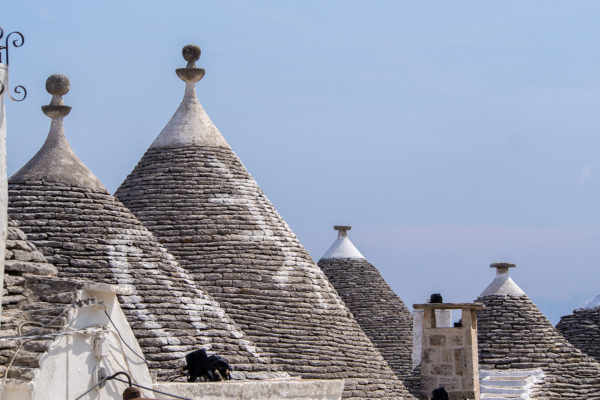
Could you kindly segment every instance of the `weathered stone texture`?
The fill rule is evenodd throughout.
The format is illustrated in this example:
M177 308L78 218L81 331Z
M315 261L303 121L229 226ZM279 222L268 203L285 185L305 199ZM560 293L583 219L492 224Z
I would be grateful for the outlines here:
M286 371L297 373L306 378L346 378L344 397L358 399L411 397L358 325L332 286L233 152L228 146L217 146L189 144L184 146L150 148L115 194L142 221L193 276L196 282L213 295L242 329Z
M559 333L555 329L526 295L492 295L479 298L477 301L485 304L485 309L477 312L478 320L479 362L482 369L524 369L541 368L547 376L534 390L534 399L600 399L600 364L574 347Z
M238 372L272 371L268 356L247 339L242 331L226 314L216 301L198 288L193 280L134 215L105 190L70 186L57 183L21 182L11 179L9 186L9 212L30 239L58 269L60 277L80 278L90 282L132 285L133 293L129 295L119 295L119 301L151 369L162 379L176 375L184 364L185 354L201 347L226 357ZM35 262L41 254L33 253L28 261ZM16 247L10 250L14 253L21 251Z
M0 335L0 377L4 377L10 365L7 378L22 381L27 381L33 378L34 370L39 367L39 360L46 351L52 340L48 339L31 341L32 340L6 339L28 335L44 335L60 332L66 326L69 307L77 298L77 291L82 286L77 282L54 277L57 271L27 238L14 221L9 220L5 255L7 268L3 285L3 311Z
M589 309L576 309L571 315L563 316L556 326L556 328L570 343L586 354L594 358L600 362L600 307L596 307Z
M413 379L412 362L412 314L403 302L390 287L380 274L376 267L363 258L324 258L319 260L318 264L334 287L363 330L382 355L395 373L413 394L419 393L418 380Z

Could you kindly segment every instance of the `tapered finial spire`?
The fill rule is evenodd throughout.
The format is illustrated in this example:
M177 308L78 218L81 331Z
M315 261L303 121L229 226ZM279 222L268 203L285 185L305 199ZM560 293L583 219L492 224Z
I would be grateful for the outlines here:
M202 79L205 74L205 70L201 68L196 68L196 63L199 59L201 54L201 50L199 46L190 44L183 47L182 52L183 57L187 64L185 68L179 68L175 70L180 79L187 83L195 83Z
M70 88L70 83L69 78L62 74L53 74L46 79L46 89L52 96L52 98L49 105L42 106L42 111L49 117L53 119L57 118L61 119L68 115L71 110L71 106L66 106L63 101L63 96L69 92Z

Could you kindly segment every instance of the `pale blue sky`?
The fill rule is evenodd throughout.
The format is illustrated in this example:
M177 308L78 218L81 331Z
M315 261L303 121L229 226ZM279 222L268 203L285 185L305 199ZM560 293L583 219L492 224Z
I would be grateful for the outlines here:
M334 224L354 225L350 237L408 305L425 300L430 293L442 291L447 301L473 300L493 278L490 262L511 260L520 266L511 275L553 321L600 292L600 175L600 56L598 50L600 2L513 1L375 1L255 1L251 2L45 1L8 0L3 3L0 24L6 31L19 30L26 35L26 46L11 51L11 84L25 84L30 94L25 102L8 104L8 168L11 175L39 149L50 126L39 107L50 102L43 85L47 76L58 71L71 77L72 89L64 101L74 107L66 122L67 136L77 154L110 190L114 192L173 113L182 98L183 87L173 70L184 65L179 51L186 43L198 43L204 52L198 65L208 70L197 91L206 111L316 260L335 239Z

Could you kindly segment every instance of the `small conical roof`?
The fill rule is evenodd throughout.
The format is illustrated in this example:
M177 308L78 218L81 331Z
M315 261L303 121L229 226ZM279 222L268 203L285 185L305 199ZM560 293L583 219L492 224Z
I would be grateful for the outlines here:
M330 283L264 194L237 156L224 141L195 99L189 98L193 93L189 86L199 80L204 72L193 66L194 57L188 60L188 67L176 71L187 84L184 100L175 114L115 194L152 231L194 278L197 283L214 296L244 331L286 371L298 373L305 378L345 378L344 398L411 398L409 394L353 318Z
M597 295L583 304L581 308L582 309L592 309L600 307L600 295Z
M365 258L350 240L347 234L347 230L351 230L351 226L334 226L334 229L338 231L338 236L336 240L330 247L323 256L322 259L328 259L337 258L341 259L345 258L358 259L363 259Z
M91 179L72 179L68 174L54 173L51 180L23 172L12 177L9 184L9 212L29 238L58 269L59 277L78 278L93 282L128 285L131 293L119 295L119 301L148 363L150 369L163 379L179 375L186 354L201 347L227 357L236 370L242 374L277 369L270 364L269 358L249 339L213 298L197 287L192 278L128 209L105 190L101 184L96 185ZM60 165L62 154L70 161L74 159L69 152L65 152L66 139L57 143L62 150L44 154ZM52 105L46 112L53 114L53 124L57 115L65 112L65 105ZM80 168L88 170L82 163Z
M572 314L563 316L556 326L556 328L568 341L580 350L600 362L600 294L583 304L581 308L574 310Z
M512 369L542 369L546 377L536 385L532 399L560 398L579 399L600 397L600 364L574 347L559 333L555 329L529 298L521 289L515 291L513 284L506 286L508 270L511 264L499 263L491 265L502 271L504 284L497 287L505 289L484 291L477 301L484 304L485 308L477 312L478 330L479 365L483 369L501 370Z
M334 229L338 231L338 236L335 242L318 262L319 266L333 285L364 331L396 374L413 393L419 393L419 389L412 370L412 314L401 299L396 294L373 265L367 261L349 239L347 232L352 227L348 226L335 226Z
M526 294L511 278L509 272L509 268L517 267L513 264L505 263L496 263L489 266L496 269L496 277L478 297L483 297L493 295L507 295L509 294L518 296Z

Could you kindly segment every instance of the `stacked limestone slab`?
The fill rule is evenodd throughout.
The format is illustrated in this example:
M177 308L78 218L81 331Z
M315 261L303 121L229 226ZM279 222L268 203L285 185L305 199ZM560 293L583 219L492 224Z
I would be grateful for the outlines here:
M194 85L200 73L194 64L197 59L187 59L189 67L176 72L187 83L184 99L172 118L115 194L159 239L203 288L216 298L240 327L284 370L299 374L306 378L345 378L344 398L407 398L411 397L357 323L325 276L269 201L202 108L197 98Z
M491 264L498 269L497 277L480 296L477 301L485 304L485 309L477 313L478 321L479 363L482 370L524 370L541 369L545 376L542 381L534 386L531 399L600 399L600 364L574 347L555 329L528 297L508 275L508 270L513 264Z
M352 313L354 317L395 373L413 393L418 393L418 379L413 379L414 375L412 368L412 314L403 302L390 287L380 274L376 267L369 263L348 238L347 233L350 227L336 225L335 229L339 231L338 238L319 261L318 264Z
M273 369L268 357L250 341L213 298L198 288L189 275L131 212L110 194L72 151L65 137L62 119L69 109L54 99L69 89L60 91L54 86L68 85L66 78L59 76L54 83L49 79L47 86L54 96L51 104L43 108L45 113L52 117L52 127L44 146L30 161L9 180L9 213L37 247L58 270L58 277L79 278L89 282L130 285L132 293L119 296L119 300L151 370L157 373L160 379L180 375L179 368L185 365L185 354L201 347L227 357L236 370L242 372L269 371Z
M556 328L568 341L580 350L600 362L600 306L598 303L600 299L599 295L582 307L573 311L573 314L563 316L556 326Z
M5 259L6 270L3 286L3 300L2 331L0 331L0 378L21 381L31 381L35 370L39 365L40 358L47 350L52 339L29 341L15 339L24 335L43 335L54 334L62 330L66 324L68 307L75 299L75 290L81 287L77 283L55 277L57 270L54 266L48 263L44 256L17 226L14 221L9 220L8 224ZM51 291L45 290L51 286Z

